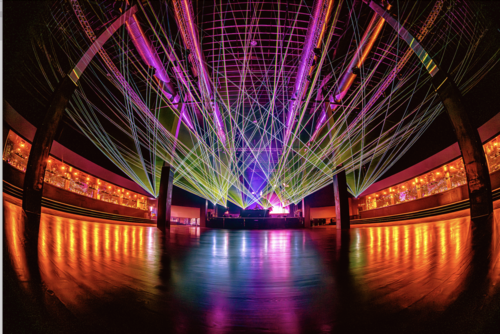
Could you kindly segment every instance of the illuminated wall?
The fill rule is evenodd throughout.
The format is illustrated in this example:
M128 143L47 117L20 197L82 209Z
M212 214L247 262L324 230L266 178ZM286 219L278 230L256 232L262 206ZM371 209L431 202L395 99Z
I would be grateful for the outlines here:
M415 200L447 191L466 184L467 182L462 158L458 158L449 163L414 178L366 196L361 201L361 210L365 211L389 206ZM487 160L490 173L500 170L500 134L483 145Z
M45 182L68 191L103 201L142 210L148 210L148 205L146 196L137 193L105 181L75 168L67 164L62 161L50 156L48 162L45 175ZM31 147L31 144L10 130L5 145L2 159L20 171L25 172Z

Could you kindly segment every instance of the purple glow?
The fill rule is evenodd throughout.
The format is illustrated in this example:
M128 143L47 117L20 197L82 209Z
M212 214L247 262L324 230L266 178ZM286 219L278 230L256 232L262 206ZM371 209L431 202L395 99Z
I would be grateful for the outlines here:
M316 0L309 24L309 25L301 57L293 90L292 97L287 117L287 127L285 135L285 143L288 139L292 130L292 121L295 117L297 110L297 106L301 103L294 103L301 100L304 92L304 88L306 85L306 77L312 64L313 58L312 54L313 48L316 44L320 30L317 26L321 23L320 20L321 15L326 10L323 0Z
M221 116L220 113L219 108L217 103L213 103L213 107L216 124L217 128L217 132L219 136L223 143L225 143L226 139L224 128L222 124Z
M214 102L210 102L210 106L213 112L214 121L219 138L224 144L226 140L225 130L219 108L215 101L216 97L212 86L210 77L199 41L197 28L194 22L194 16L192 6L189 1L183 0L178 1L174 1L175 14L178 21L183 22L187 29L181 29L182 36L190 50L194 51L195 57L190 57L190 61L195 65L202 80L199 82L200 90L201 92L205 92L205 97Z
M156 51L151 45L148 38L145 35L139 23L137 18L134 13L126 23L127 31L128 31L134 45L138 51L146 65L155 68L155 77L159 80L161 93L174 103L178 103L180 100L180 95L176 93L175 89L170 82L170 79ZM191 130L195 130L191 120L184 107L183 106L180 117ZM177 139L178 130L175 134Z
M170 100L176 94L167 73L163 66L158 54L154 48L151 45L149 41L145 36L142 30L135 14L126 22L127 30L131 38L133 43L139 52L144 62L149 66L155 68L155 75L163 84L167 89L167 96Z
M190 129L194 130L194 126L192 124L188 114L184 111L181 116L186 124L187 124Z

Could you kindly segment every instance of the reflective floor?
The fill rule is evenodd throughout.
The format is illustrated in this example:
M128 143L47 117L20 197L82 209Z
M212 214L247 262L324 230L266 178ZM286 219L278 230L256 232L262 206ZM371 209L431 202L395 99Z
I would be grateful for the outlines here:
M152 226L127 225L83 221L44 214L41 222L39 244L39 268L48 291L59 299L82 331L123 332L145 332L159 329L167 333L201 333L266 332L270 333L391 332L497 332L500 316L499 287L500 275L499 242L500 213L498 209L485 236L466 217L419 224L388 226L354 227L344 234L329 226L309 230L275 230L247 231L204 229L173 225L169 235L164 235ZM29 280L22 249L22 211L20 207L4 201L5 238L9 256L18 280L22 282ZM54 319L55 326L67 319Z

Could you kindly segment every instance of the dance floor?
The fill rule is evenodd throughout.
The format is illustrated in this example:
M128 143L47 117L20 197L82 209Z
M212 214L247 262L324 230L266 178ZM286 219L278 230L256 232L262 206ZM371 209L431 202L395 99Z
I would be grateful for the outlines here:
M441 217L435 222L370 226L355 226L344 234L331 227L294 230L225 230L175 226L165 235L152 226L85 221L49 214L42 214L39 242L39 267L49 299L57 299L60 303L48 303L47 317L51 330L124 333L160 330L165 333L203 333L264 332L268 333L437 332L496 332L500 325L500 269L499 224L500 210L496 210L495 215L478 227L466 217L448 219ZM21 291L28 290L24 284L29 278L23 256L22 209L17 205L4 200L5 253ZM4 312L12 302L25 321L40 321L22 308L24 303L5 299ZM4 313L4 326L14 327L16 316L6 318Z

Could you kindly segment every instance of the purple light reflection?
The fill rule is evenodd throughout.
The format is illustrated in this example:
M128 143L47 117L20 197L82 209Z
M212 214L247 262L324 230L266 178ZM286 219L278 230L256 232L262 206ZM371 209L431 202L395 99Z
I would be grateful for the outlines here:
M216 328L215 332L226 332L235 326L245 328L268 328L272 331L291 333L298 333L300 329L299 318L296 310L310 303L309 296L296 292L301 289L321 285L321 263L313 247L305 247L303 242L305 231L295 230L260 231L241 231L211 230L201 235L201 247L190 252L183 266L188 270L179 272L179 279L174 290L182 301L191 305L202 305L209 328ZM207 258L204 254L208 251L211 256ZM310 255L304 257L305 252ZM200 261L204 257L207 261Z

